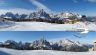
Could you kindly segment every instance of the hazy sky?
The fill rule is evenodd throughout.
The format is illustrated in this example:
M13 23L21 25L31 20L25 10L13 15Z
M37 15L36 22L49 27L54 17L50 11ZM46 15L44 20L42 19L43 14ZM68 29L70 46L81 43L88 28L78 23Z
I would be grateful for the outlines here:
M44 32L40 31L42 32L38 31L38 32L35 31L31 32L33 31L25 32L27 31L22 32L24 31L18 32L19 31L16 32L12 31L14 32L9 32L5 31L7 32L0 32L0 41L3 41L1 42L8 40L22 41L25 42L31 42L35 40L41 39L43 37L50 41L55 41L55 42L59 40L69 39L75 41L80 41L82 43L94 43L92 42L96 40L96 32L90 32L85 36L87 37L79 38L76 37L73 35L77 33L75 32L68 32L56 31L58 32L52 31L48 31L50 32L42 31Z
M18 11L19 7L21 9L27 9L36 10L36 8L40 6L41 8L45 8L44 7L56 12L60 12L64 10L65 11L69 11L76 12L80 14L85 14L91 16L96 16L96 0L31 0L33 1L27 0L0 0L0 9L4 9L2 10L7 9L17 9Z

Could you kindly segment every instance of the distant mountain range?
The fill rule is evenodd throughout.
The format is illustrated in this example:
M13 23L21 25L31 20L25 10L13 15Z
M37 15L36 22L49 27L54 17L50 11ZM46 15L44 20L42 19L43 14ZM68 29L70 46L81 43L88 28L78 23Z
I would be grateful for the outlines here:
M21 14L21 15L17 13L18 14L13 14L12 12L8 12L4 14L0 15L0 18L5 18L9 20L18 21L27 21L25 20L30 21L35 21L46 22L57 23L61 23L61 24L66 22L73 21L71 22L80 21L84 21L95 22L96 21L96 17L86 17L86 15L82 15L76 14L69 12L64 12L56 14L50 13L45 12L42 8L41 10L39 10L36 12L30 13L29 15L25 14ZM74 20L75 20L76 21L74 21Z
M82 44L79 42L75 42L68 39L63 40L59 40L61 41L55 43L51 42L48 41L43 38L42 39L33 41L33 43L28 43L30 42L23 43L20 41L21 42L16 42L12 40L8 40L4 42L5 43L0 42L0 47L11 48L12 49L25 50L54 50L67 51L77 51L75 52L81 51L79 52L83 51L81 52L86 51L88 51L90 47L91 49L92 45L86 44Z

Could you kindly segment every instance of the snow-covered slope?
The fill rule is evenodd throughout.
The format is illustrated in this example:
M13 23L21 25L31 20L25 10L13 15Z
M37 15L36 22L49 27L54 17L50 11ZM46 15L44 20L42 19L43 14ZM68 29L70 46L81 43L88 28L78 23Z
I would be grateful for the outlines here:
M96 52L71 52L59 51L47 50L15 50L3 48L0 48L0 55L95 55L96 53Z
M42 22L16 22L15 26L14 26L7 28L0 29L0 31L78 31L77 28L80 27L78 28L83 28L83 26L79 26L81 25L79 24L84 25L84 23L76 24L54 24ZM90 24L87 25L87 26L90 32L91 31L96 31L95 27L96 29L96 25L92 23Z
M5 22L1 21L0 22L0 29L5 28L11 27L15 25L15 23L11 21L3 21Z

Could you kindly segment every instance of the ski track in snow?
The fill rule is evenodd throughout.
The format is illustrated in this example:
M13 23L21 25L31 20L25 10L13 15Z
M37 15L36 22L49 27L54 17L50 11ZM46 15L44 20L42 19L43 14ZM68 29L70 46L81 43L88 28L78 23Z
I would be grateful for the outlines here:
M11 50L13 49L0 48L0 55L96 55L96 52L95 51L87 52L71 52L61 51L47 50Z
M0 31L78 31L76 29L77 27L78 29L78 24L54 24L41 22L16 22L15 25L7 28L4 28L0 29ZM88 26L87 26L90 32L91 31L96 31L95 27L96 29L96 25L91 23L92 24L88 24ZM84 25L84 23L79 23L82 25ZM83 28L83 26L79 26L81 28Z

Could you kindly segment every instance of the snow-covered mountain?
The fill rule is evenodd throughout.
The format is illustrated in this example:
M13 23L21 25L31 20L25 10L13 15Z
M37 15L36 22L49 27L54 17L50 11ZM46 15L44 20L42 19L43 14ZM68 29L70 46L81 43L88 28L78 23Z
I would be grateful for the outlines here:
M12 19L24 19L28 16L25 14L21 14L20 16L17 12L17 14L13 14L12 12L8 12L4 15L1 15L1 18L5 18Z
M74 42L68 39L63 39L65 40L61 40L60 43L62 45L69 45L76 44Z
M21 14L21 15L17 13L17 14L15 14L11 12L7 12L8 13L2 14L0 15L0 17L5 18L5 17L9 17L15 19L15 18L18 19L18 18L23 18L24 19L24 18L30 19L30 18L42 18L42 19L50 19L50 18L69 18L70 16L77 16L77 17L80 17L80 15L79 16L73 13L70 12L62 12L62 13L54 15L53 13L48 13L42 9L37 11L37 12L34 12L27 15L27 14ZM23 17L21 17L23 15ZM25 17L24 15L26 15ZM53 14L53 15L52 14ZM28 17L27 17L28 16Z
M51 44L52 43L44 39L39 39L41 40L37 40L31 43L28 43L16 42L12 40L8 40L3 43L1 41L0 47L4 47L9 48L23 50L54 50L67 51L78 51L76 52L81 51L88 51L89 47L89 45L82 44L79 42L75 42L68 39L62 40L61 40L58 42Z
M18 19L18 20L22 20L22 19L32 19L35 18L35 19L43 19L44 20L50 21L50 20L53 21L54 20L55 23L56 21L62 20L62 22L65 22L64 20L68 20L69 22L70 20L80 20L80 21L85 21L86 20L86 21L90 21L90 22L95 21L95 19L90 19L94 17L86 17L86 15L81 15L76 13L72 13L72 12L64 12L63 11L61 13L54 14L54 13L49 13L43 10L43 9L39 10L35 12L33 12L29 14L19 14L17 13L17 14L15 14L11 12L7 12L8 13L2 14L0 15L0 18L8 18L8 19L14 19L16 21ZM55 20L54 20L55 19Z
M37 18L45 19L49 19L50 18L49 14L42 9L36 12L31 13L29 16L30 19L34 18L39 19Z
M32 48L41 49L51 49L50 41L49 43L48 41L44 39L41 39L39 40L34 41L32 46L34 47Z
M59 44L63 46L64 45L72 45L83 46L83 44L78 41L74 41L67 39L65 39L60 41L59 40Z
M59 50L68 51L88 51L88 46L79 42L80 41L75 41L75 42L71 40L67 39L63 40L60 40L58 43L58 45L64 47Z

